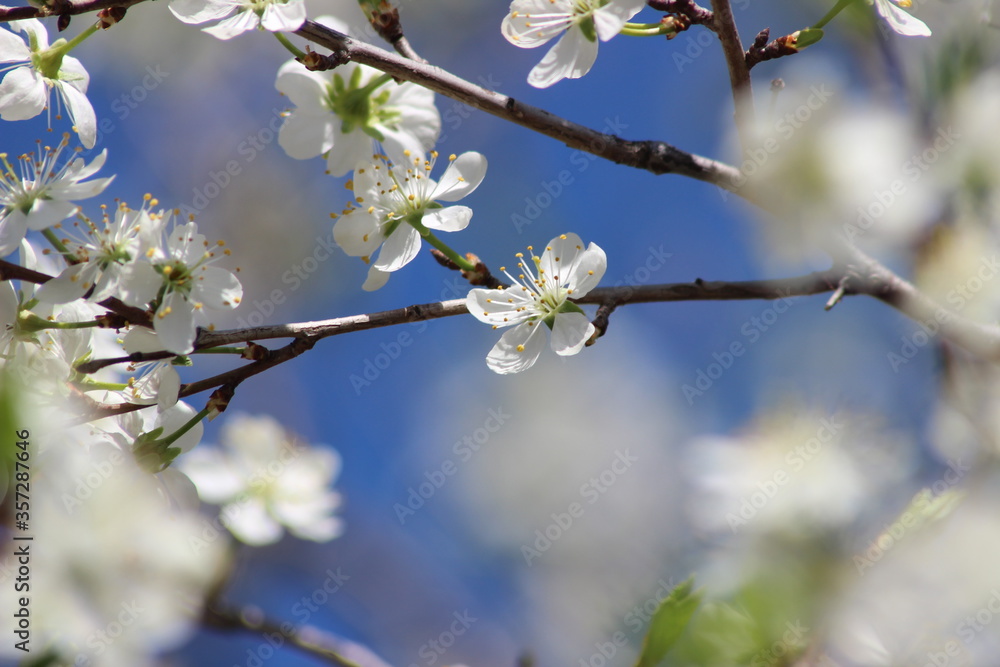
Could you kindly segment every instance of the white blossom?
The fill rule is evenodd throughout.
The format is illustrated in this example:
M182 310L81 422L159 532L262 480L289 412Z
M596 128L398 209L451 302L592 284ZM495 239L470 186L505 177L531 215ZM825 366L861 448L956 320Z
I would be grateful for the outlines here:
M383 287L390 273L400 269L416 257L421 247L421 235L414 225L418 224L435 231L460 231L468 225L474 212L467 206L442 207L438 202L453 202L461 199L475 190L483 180L487 165L486 158L477 152L466 152L459 156L450 155L448 167L437 182L429 177L439 154L432 152L429 160L415 156L401 164L393 164L376 155L375 160L355 169L353 181L354 202L347 207L333 227L334 239L348 255L361 257L367 263L377 249L378 257L372 264L363 289L371 291Z
M543 45L558 36L558 41L529 73L528 83L537 88L546 88L565 78L580 78L590 70L597 57L598 41L607 41L619 33L622 28L646 3L641 0L512 0L509 13L502 22L502 33L509 42L521 48L533 48Z
M561 356L576 355L596 331L580 307L567 299L584 296L599 283L607 268L606 254L593 242L585 250L580 236L570 233L551 239L540 259L528 246L534 268L524 262L522 253L517 253L519 270L517 278L501 268L515 284L505 289L472 289L465 299L469 312L478 319L497 328L515 326L505 333L487 356L489 369L501 374L517 373L532 367L544 347L544 335L540 333L542 323L551 330L551 349Z
M31 119L49 107L50 92L55 89L58 97L57 110L64 105L85 148L93 148L96 142L97 130L96 115L86 95L90 77L78 59L65 55L67 43L63 38L49 46L47 31L38 19L26 19L10 22L11 29L25 33L27 44L8 30L0 30L0 63L23 63L22 65L10 68L0 85L0 118L11 121Z
M221 40L227 40L253 29L258 28L270 31L294 31L301 27L306 18L306 8L303 0L172 0L168 6L171 12L184 23L195 24L221 19L216 25L201 29L205 32Z
M326 155L328 173L342 177L359 163L368 159L373 151L373 141L378 142L393 161L403 161L406 151L421 155L433 147L440 133L441 118L434 104L434 93L410 82L396 83L388 76L372 68L352 62L328 71L309 71L292 59L279 69L275 85L282 94L287 96L296 107L288 112L279 133L279 143L288 155L296 159L306 159Z
M115 177L113 176L86 181L103 166L106 159L106 151L102 151L88 165L82 157L69 160L60 167L57 166L63 150L68 146L68 133L54 149L39 146L37 157L27 154L20 156L20 174L15 171L6 154L0 154L0 162L4 168L0 172L0 258L15 251L28 230L40 230L53 226L75 214L79 209L74 200L90 198L101 193Z
M194 482L203 501L223 506L221 512L225 525L242 542L257 546L276 542L282 535L282 525L299 538L321 542L336 538L342 531L342 521L333 514L340 504L340 496L329 488L341 470L340 456L329 448L309 448L294 441L273 418L233 415L222 429L222 448L202 446L180 460L179 465Z

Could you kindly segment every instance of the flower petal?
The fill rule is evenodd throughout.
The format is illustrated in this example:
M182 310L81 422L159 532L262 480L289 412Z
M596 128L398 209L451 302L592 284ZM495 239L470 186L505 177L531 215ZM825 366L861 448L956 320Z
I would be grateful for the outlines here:
M538 322L532 323L526 322L506 332L492 349L487 357L487 364L490 369L499 374L509 374L521 372L531 367L537 360L545 345L544 325Z
M596 60L598 49L597 41L589 41L580 29L574 28L569 30L547 53L540 63L531 70L528 77L528 83L537 88L546 88L565 78L580 78L590 70Z
M0 63L19 62L30 62L31 58L31 52L24 40L13 32L8 30L0 30Z
M0 84L0 119L11 121L24 120L33 118L40 114L47 104L48 94L44 79L32 67L19 67L8 72Z
M337 177L344 176L354 168L358 162L371 159L373 152L373 141L371 137L356 129L347 134L342 132L339 123L335 123L333 128L334 134L334 141L333 146L329 151L327 162L327 169L331 175Z
M562 356L575 355L583 348L586 342L594 333L596 329L583 313L569 312L557 314L553 325L550 344L553 351Z
M471 219L473 212L471 208L463 206L452 206L441 209L435 209L426 213L422 219L422 223L430 229L449 232L461 231L467 227Z
M932 33L928 26L924 23L906 12L888 0L875 0L876 8L878 12L887 22L892 29L897 33L906 36L930 36Z
M85 93L67 81L59 81L56 86L63 99L71 120L83 146L88 149L93 148L96 142L97 132L97 124L95 112Z
M499 327L509 326L520 323L537 314L524 306L531 306L532 298L523 296L521 288L513 287L501 290L497 289L490 290L477 288L471 290L466 298L466 306L472 316L480 321Z
M241 283L231 271L213 266L205 266L200 269L197 275L195 288L192 292L192 297L200 301L206 308L214 310L224 310L236 308L242 300L243 290Z
M289 0L283 3L273 2L267 6L261 18L261 26L268 31L290 31L299 30L306 18L306 8L303 0Z
M514 0L510 6L510 13L502 20L501 33L510 43L521 48L533 48L544 44L565 30L571 25L572 4L564 0ZM548 19L540 19L538 15L547 15ZM546 26L541 23L550 24Z
M242 4L241 0L172 0L168 6L169 10L182 22L190 24L197 24L213 20L221 19L229 15Z
M594 243L590 243L586 251L582 253L573 267L566 283L567 288L572 291L573 298L582 297L599 284L606 271L607 265L606 255L602 249Z
M567 283L572 274L572 270L584 251L583 241L576 233L567 233L554 238L548 243L541 258L540 269L547 276L556 281L561 285Z
M375 215L370 214L365 210L357 209L352 212L340 216L335 223L333 229L334 240L347 255L358 257L367 257L372 255L384 239L379 230L379 223Z
M606 5L596 10L593 15L596 33L601 41L607 41L619 33L625 23L641 10L645 4L645 0L613 0Z
M462 154L452 161L441 177L431 196L433 200L449 202L458 201L475 190L484 179L487 167L487 160L483 155L477 152L470 151Z
M392 272L400 269L415 258L421 247L421 238L418 232L412 227L404 222L399 225L385 241L373 266L383 272Z
M366 280L361 287L365 291L376 291L386 284L391 274L388 272L382 271L374 266L370 266Z
M90 268L92 273L96 272L96 266L88 263L79 263L66 268L57 276L43 284L36 291L35 296L42 302L56 304L65 304L83 297L89 286L86 279L82 274L86 269Z
M226 517L225 525L236 538L245 543L252 546L261 546L277 542L282 534L282 527L267 512L263 500L257 497L251 496L247 501L236 504L227 505L221 513Z
M153 318L154 328L164 348L169 351L179 354L187 354L193 350L193 344L196 334L193 307L179 293L171 292L164 297L163 302Z
M228 40L246 32L255 29L260 23L260 18L253 10L245 9L230 17L223 20L214 26L203 28L202 31L215 37L221 40Z

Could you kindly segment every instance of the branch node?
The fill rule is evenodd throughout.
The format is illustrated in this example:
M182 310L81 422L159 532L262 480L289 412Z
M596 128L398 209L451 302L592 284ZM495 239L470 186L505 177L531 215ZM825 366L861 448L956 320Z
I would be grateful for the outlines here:
M331 54L326 55L313 51L307 46L306 55L299 60L309 71L321 71L333 69L350 61L346 50L334 50Z

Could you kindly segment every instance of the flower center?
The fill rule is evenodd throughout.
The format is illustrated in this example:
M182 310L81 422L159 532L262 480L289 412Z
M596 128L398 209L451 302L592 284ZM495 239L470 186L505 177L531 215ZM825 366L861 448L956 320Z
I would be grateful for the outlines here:
M377 129L377 125L391 125L399 119L401 113L396 109L386 105L391 93L387 90L377 90L392 80L389 75L377 75L362 85L363 72L361 67L356 67L347 83L339 73L334 73L332 83L328 85L326 103L329 109L340 118L342 123L341 130L346 134L358 129L380 142L385 140L383 134Z

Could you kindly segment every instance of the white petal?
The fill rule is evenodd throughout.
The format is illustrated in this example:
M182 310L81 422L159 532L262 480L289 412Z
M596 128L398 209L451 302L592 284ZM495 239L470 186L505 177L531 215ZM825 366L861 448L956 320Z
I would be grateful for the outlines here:
M887 22L892 29L897 33L906 36L931 36L931 31L926 24L904 11L888 0L875 0L876 8L878 12Z
M590 70L596 59L598 49L597 42L588 40L580 29L574 28L568 31L548 52L539 64L532 69L528 77L528 83L537 88L546 88L565 78L580 78Z
M27 223L28 229L38 231L52 226L70 217L78 211L79 207L70 202L58 201L46 199L36 199L33 203L31 209L27 215Z
M243 4L240 0L172 0L167 7L180 21L190 24L197 24L226 17Z
M334 240L347 255L358 257L368 257L372 255L384 239L379 230L378 218L362 209L357 209L352 212L340 216L335 223L333 229Z
M308 113L297 109L286 116L279 132L278 140L280 145L289 157L302 160L313 158L320 155L333 147L335 134L334 130L336 119L328 111Z
M85 93L80 91L77 87L67 82L60 81L56 85L66 105L70 118L83 146L89 149L95 146L97 133L97 124L95 112Z
M140 260L133 260L124 267L119 276L119 292L118 296L125 304L144 309L156 295L163 282L162 276L147 262ZM158 349L163 349L161 345Z
M557 314L553 325L550 344L553 351L562 356L575 355L583 348L586 342L595 332L595 326L581 313L570 312Z
M4 257L18 248L27 231L28 225L28 219L19 209L8 212L6 216L0 219L0 257Z
M255 29L260 23L260 17L253 11L248 9L239 12L233 16L225 19L216 25L211 27L203 28L202 31L215 37L221 40L228 40L245 32Z
M164 297L163 302L153 318L154 328L166 350L179 354L187 354L193 350L193 343L196 335L193 308L183 297L175 292L171 292Z
M510 4L510 12L502 21L501 32L510 43L521 48L532 48L542 45L561 33L570 25L570 17L572 13L572 3L565 0L516 0ZM561 22L550 19L541 19L547 22L554 21L552 27L538 30L538 19L533 16L541 14L561 14L565 16Z
M462 154L450 163L441 178L431 197L433 200L449 202L458 201L475 190L484 179L487 167L487 159L478 152L467 152Z
M199 498L197 490L192 481L181 471L172 467L161 472L156 475L163 486L164 491L168 498L180 509L187 512L197 512L199 505Z
M499 374L509 374L522 372L534 365L545 345L544 324L536 322L534 323L524 323L506 332L492 349L487 357L487 364L490 369ZM522 349L518 350L519 345Z
M198 271L196 288L192 291L192 296L202 303L204 307L213 310L223 310L236 308L242 299L243 289L240 282L232 272L218 267L206 266Z
M36 117L44 109L48 99L48 95L44 79L33 69L29 67L20 67L8 72L0 84L0 119L11 121L24 120Z
M573 267L566 285L573 293L573 298L582 297L599 284L606 271L607 265L606 255L602 249L592 242L587 249L578 259Z
M49 44L47 31L43 23L37 19L25 19L10 22L10 27L20 32L33 36L35 38L38 50L44 50L48 48Z
M382 271L374 266L370 266L366 279L361 288L365 291L376 291L386 284L391 274L388 272Z
M435 209L425 213L422 219L422 223L430 229L449 232L460 231L467 227L473 214L472 209L464 206L452 206L442 209Z
M88 288L86 276L82 275L85 270L91 269L90 273L95 273L96 266L85 263L80 263L66 268L59 275L40 286L36 291L35 297L44 302L55 304L65 304L83 297Z
M344 134L338 125L334 125L334 143L328 154L327 169L333 177L339 177L345 175L350 171L361 161L370 160L373 154L373 141L371 137L356 129L348 134Z
M302 64L293 59L284 63L279 69L276 77L275 86L278 91L287 96L296 107L314 112L323 111L330 113L324 103L327 86L330 82L330 76L324 73L307 70Z
M500 290L472 289L466 297L466 306L470 313L479 320L485 323L501 327L517 324L537 314L523 307L531 304L532 300L521 296L522 292L519 287Z
M300 29L306 18L306 8L303 0L291 0L283 3L273 2L267 6L261 19L261 24L264 29L271 31L294 31Z
M178 460L180 469L188 475L197 488L198 494L205 503L220 504L231 500L246 489L246 481L234 468L228 458L220 448L203 446L195 449Z
M558 279L558 284L562 285L568 282L573 268L584 251L583 242L577 234L568 232L549 241L541 257L540 268L552 280Z
M226 518L222 521L236 538L245 543L252 546L262 546L276 542L281 538L282 528L267 512L262 500L252 496L247 501L226 506L221 514Z
M595 11L593 15L596 33L601 41L607 41L619 33L624 24L639 12L645 4L645 0L613 0L606 5Z
M28 46L22 38L7 30L0 30L0 63L21 62L30 62L31 58L31 52Z
M186 403L178 402L170 408L159 414L156 420L156 426L163 426L163 437L171 435L189 422L197 415L197 411ZM171 446L180 449L182 453L192 450L201 440L204 430L203 422L199 421L191 428L177 439Z
M176 369L171 364L161 364L159 368L155 371L158 376L157 407L160 412L170 409L175 406L178 402L181 383L179 375Z
M144 327L137 326L130 329L125 335L122 340L123 349L129 354L140 352L147 353L161 351L164 349L157 336L154 332Z
M383 244L378 257L373 266L383 272L392 272L400 269L415 258L421 247L421 239L419 233L410 225L402 222Z

